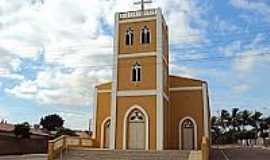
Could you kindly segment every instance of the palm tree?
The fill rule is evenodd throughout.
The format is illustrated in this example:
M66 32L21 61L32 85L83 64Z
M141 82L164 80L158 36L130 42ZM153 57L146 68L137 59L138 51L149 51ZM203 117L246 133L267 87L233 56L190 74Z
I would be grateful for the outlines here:
M262 132L262 124L261 126L262 121L261 116L264 115L260 112L256 111L251 115L250 119L251 117L250 123L251 121L250 125L254 127L256 132L258 132L256 133Z
M239 121L240 117L239 112L239 108L234 108L232 109L231 120L231 124L233 128L233 130L237 131L236 130L237 127L238 132L240 130L239 125Z
M221 127L220 119L218 117L214 116L211 118L211 128L212 140L214 144L218 144L218 140L221 135L220 125Z
M225 131L227 128L228 126L229 128L229 123L231 118L230 117L230 113L226 110L222 110L221 112L220 121L221 125Z
M251 114L253 113L249 112L251 111L245 110L241 112L240 115L241 116L240 119L240 124L242 127L242 131L244 131L246 126L249 125L250 125L251 121Z

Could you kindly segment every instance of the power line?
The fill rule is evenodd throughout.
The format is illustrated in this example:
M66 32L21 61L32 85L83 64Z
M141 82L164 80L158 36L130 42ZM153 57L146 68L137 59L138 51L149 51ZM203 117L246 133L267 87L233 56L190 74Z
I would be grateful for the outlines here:
M83 48L86 49L92 49L88 47L91 47L92 45L90 44L78 44L74 45L71 45L63 47L52 47L48 50L46 51L51 52L57 52L69 50L82 50ZM229 36L226 34L211 34L211 39L212 39L211 43L215 43L222 42L221 40L220 42L220 38L216 40L213 38L218 37L227 37L225 38L232 37L237 37L242 38L246 36L255 36L251 33L255 34L255 32L247 32L249 33L237 32L239 33L235 32L237 33L233 33L232 32L233 36ZM190 34L186 35L182 35L184 36L179 35L180 39L186 40L188 38L199 38L203 35L197 34ZM36 47L24 47L22 48L25 52L30 51L28 52L35 51L36 51ZM261 30L262 31L269 31L270 34L269 26L268 25L265 29ZM13 49L7 49L12 52L13 51L11 50L16 51L21 49L11 48ZM257 26L256 30L252 30L254 31L261 31L259 29ZM40 46L40 48L43 48L43 46ZM269 30L264 30L267 29ZM214 39L215 41L212 40ZM78 48L75 47L77 46Z
M229 60L238 59L244 59L250 57L258 57L269 56L270 54L270 52L265 52L261 53L248 55L243 55L225 56L210 57L196 58L190 58L177 60L177 62L200 62L204 61L208 62L209 61L213 62ZM54 68L63 69L72 69L83 68L96 70L105 69L115 69L113 65L87 65L83 66L76 66L70 67L58 66ZM160 64L162 63L158 63L152 62L153 63L146 62L148 63L143 63L143 67L155 67L155 65ZM118 66L118 69L129 68L130 68L130 64L128 64L124 65Z

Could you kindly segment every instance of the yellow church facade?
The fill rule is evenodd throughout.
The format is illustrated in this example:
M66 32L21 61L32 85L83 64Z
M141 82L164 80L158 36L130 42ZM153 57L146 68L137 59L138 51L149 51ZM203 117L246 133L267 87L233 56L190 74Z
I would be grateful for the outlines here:
M95 103L93 113L93 121L92 125L93 131L92 137L95 141L96 147L118 150L200 150L201 146L202 137L209 137L209 117L210 115L208 90L207 83L204 81L186 78L173 75L169 75L169 56L168 27L160 9L148 9L150 10L123 12L115 14L115 23L113 77L112 82L101 84L96 86Z

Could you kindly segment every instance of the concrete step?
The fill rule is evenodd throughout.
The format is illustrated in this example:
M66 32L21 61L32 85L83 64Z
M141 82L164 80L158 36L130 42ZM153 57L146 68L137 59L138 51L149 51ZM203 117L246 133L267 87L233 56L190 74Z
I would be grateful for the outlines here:
M48 158L47 154L31 154L27 155L12 155L4 156L0 156L0 160L47 160Z
M114 150L116 151L108 150L86 150L70 149L64 153L62 159L65 160L188 160L190 153L189 151L176 151L178 150L172 151L122 151Z

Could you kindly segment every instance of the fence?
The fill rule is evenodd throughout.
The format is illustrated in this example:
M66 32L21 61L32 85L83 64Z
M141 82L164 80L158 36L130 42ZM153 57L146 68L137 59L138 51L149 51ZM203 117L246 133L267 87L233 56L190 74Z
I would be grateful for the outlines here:
M60 155L64 150L68 149L68 147L94 147L94 142L92 139L88 138L73 137L69 136L62 136L53 140L49 141L48 148L48 160L52 160Z

